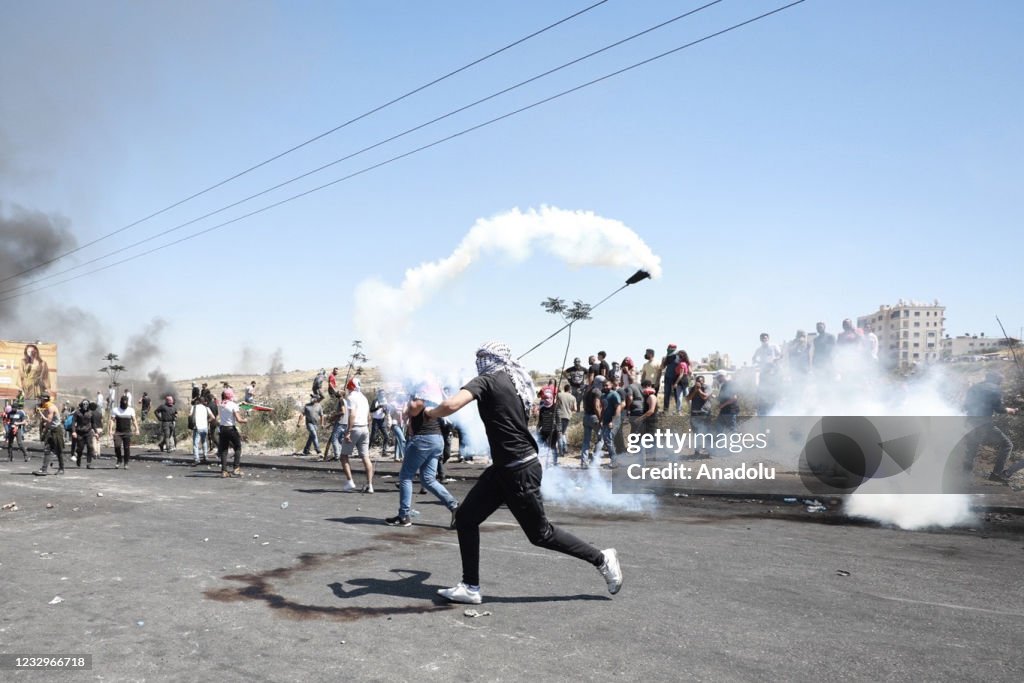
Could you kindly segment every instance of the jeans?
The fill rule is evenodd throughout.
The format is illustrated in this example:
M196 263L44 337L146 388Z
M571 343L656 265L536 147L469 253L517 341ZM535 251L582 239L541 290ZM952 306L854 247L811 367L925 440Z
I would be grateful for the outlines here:
M329 441L334 450L335 456L340 456L342 445L347 428L347 422L339 422L334 425Z
M20 429L15 433L8 432L6 436L6 443L9 459L13 461L13 452L14 444L17 443L17 447L21 452L26 462L29 458L24 443L24 435L22 429Z
M198 463L201 459L205 460L208 454L207 444L208 436L208 430L193 430L193 440L192 438L194 460Z
M555 462L557 462L557 456L565 456L567 453L568 442L567 441L567 431L570 420L567 418L560 418L560 437L558 441Z
M608 454L610 461L614 464L616 456L616 450L614 442L614 437L618 430L615 422L604 424L601 425L601 439L604 447Z
M303 454L308 455L310 451L311 446L319 456L320 452L320 448L318 434L318 429L316 424L307 422L306 427L308 434L307 440L303 449Z
M677 414L681 415L685 405L685 397L688 392L688 387L680 384L674 388L674 397L677 410Z
M436 480L436 468L443 449L443 440L440 434L415 435L406 443L403 461L399 476L400 480L400 502L398 514L402 518L410 516L413 488L413 479L418 471L422 487L442 501L449 510L458 508L458 503L445 487Z
M594 433L600 426L600 421L597 415L585 415L583 422L583 430L582 457L588 457L590 453L591 440Z
M395 438L396 447L395 456L396 460L402 460L404 459L407 446L404 431L399 424L394 424L392 428Z
M546 517L540 492L542 465L538 459L516 470L494 464L485 469L458 509L456 519L463 570L463 584L479 586L479 554L480 544L479 525L495 512L502 503L506 504L532 544L579 558L597 567L603 564L603 555L600 550L550 523Z

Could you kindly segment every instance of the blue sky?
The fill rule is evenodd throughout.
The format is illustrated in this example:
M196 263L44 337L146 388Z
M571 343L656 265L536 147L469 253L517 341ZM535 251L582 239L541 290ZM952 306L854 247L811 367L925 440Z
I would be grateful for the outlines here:
M823 318L835 329L841 321L903 298L939 299L947 306L948 332L997 332L995 314L1014 332L1024 325L1024 289L1014 282L1020 257L1024 155L1022 97L1024 6L1011 0L986 2L808 0L786 12L316 194L164 251L31 297L31 307L48 300L95 315L105 345L117 352L156 315L168 321L158 363L174 377L240 370L246 348L256 370L280 346L288 368L339 365L350 352L354 288L369 276L397 285L407 268L448 255L478 218L544 205L592 211L630 226L661 258L665 276L619 294L576 330L570 357L605 349L616 359L675 342L697 357L718 349L746 361L764 329L779 341ZM0 202L66 215L79 244L125 225L587 5L579 2L5 2L0 33ZM71 265L193 218L697 6L700 2L610 2L570 22L184 206L70 258ZM447 364L469 363L477 342L498 337L522 351L559 326L538 304L548 295L594 302L616 288L631 270L574 269L539 253L527 263L484 260L419 312L409 344ZM784 4L728 0L688 19L225 214L228 218L340 176ZM559 365L564 347L554 341L532 356L530 365L545 370ZM86 346L80 330L62 329L52 336L68 351Z

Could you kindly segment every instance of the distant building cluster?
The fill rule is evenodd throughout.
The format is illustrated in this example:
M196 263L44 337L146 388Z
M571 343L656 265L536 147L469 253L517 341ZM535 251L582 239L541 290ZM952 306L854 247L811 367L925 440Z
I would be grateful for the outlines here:
M887 366L904 372L919 364L936 362L940 359L945 326L945 307L936 300L930 303L900 299L895 305L881 305L878 310L857 318L857 327L864 329L871 328L878 337L879 345L879 360Z

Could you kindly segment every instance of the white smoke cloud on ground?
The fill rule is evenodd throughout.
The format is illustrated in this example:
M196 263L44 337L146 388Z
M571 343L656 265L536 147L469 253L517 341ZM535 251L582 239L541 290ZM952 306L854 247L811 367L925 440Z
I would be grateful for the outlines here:
M823 382L820 377L795 382L784 389L770 414L777 416L881 416L922 417L963 415L949 389L955 385L940 366L922 366L921 372L904 380L896 380L858 347L847 349L836 347L833 377ZM945 527L973 522L974 517L970 510L970 496L965 494L892 494L872 493L873 483L870 479L845 499L844 510L849 516L868 519L910 530L936 526ZM917 491L925 487L941 491L949 444L929 443L925 439L925 451L910 470L897 476L913 482ZM744 392L757 392L753 372L740 382ZM794 469L798 467L799 452L794 450L792 462L780 463Z
M492 217L477 220L450 255L440 260L423 263L406 271L401 284L395 287L375 279L364 280L356 289L355 328L387 382L412 387L422 382L426 371L433 370L434 376L450 378L444 384L455 389L463 385L451 378L469 379L476 373L434 367L429 359L415 357L410 353L409 326L414 314L480 259L500 255L521 263L538 250L557 257L571 267L597 267L643 269L656 278L661 276L660 259L636 233L622 222L585 211L572 211L543 206L525 211L515 209ZM550 467L544 475L542 491L546 501L573 506L616 511L650 509L654 497L611 494L611 484L599 473L582 473L576 477ZM451 417L466 439L469 450L479 454L486 445L486 435L476 410L471 406Z

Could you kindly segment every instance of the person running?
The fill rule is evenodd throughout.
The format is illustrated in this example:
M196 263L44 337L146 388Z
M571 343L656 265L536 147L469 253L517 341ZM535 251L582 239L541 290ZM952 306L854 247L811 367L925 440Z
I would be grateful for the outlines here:
M51 403L49 394L44 394L39 397L41 402L37 409L41 419L41 439L47 447L44 453L41 469L32 473L39 476L44 476L48 474L49 462L52 454L56 455L58 462L58 475L64 474L64 462L63 453L65 442L64 435L63 420L55 404Z
M226 387L222 392L218 416L220 425L219 434L218 455L221 465L221 478L242 476L240 464L242 444L238 424L243 424L248 421L242 416L238 405L234 400L234 390ZM230 447L233 451L233 465L230 472L227 466L227 452Z
M359 490L363 493L374 494L373 483L374 468L369 456L369 419L370 411L369 402L361 391L361 380L357 377L352 377L347 384L349 409L348 429L344 437L342 450L340 456L344 473L348 479L343 490L349 492ZM353 479L349 458L353 451L359 455L365 467L367 482L361 489L357 489Z
M451 513L449 528L455 528L456 513L459 506L458 502L436 478L437 468L444 446L441 430L441 418L426 416L424 399L414 395L407 404L404 412L409 426L410 437L405 446L405 453L399 475L400 489L399 507L397 516L385 519L385 523L391 526L411 527L411 509L413 485L413 479L418 472L422 487L440 500Z
M114 451L116 460L115 469L123 464L123 469L127 470L130 457L131 434L138 435L140 432L134 409L131 405L130 398L126 395L122 395L117 407L112 408L109 421L109 429L112 435Z
M619 592L623 579L616 549L610 548L602 551L550 523L546 516L540 492L543 468L538 457L538 446L529 430L529 417L535 392L531 378L524 368L512 358L509 347L499 342L488 342L479 347L476 356L477 376L453 396L446 398L438 407L424 410L426 418L447 417L476 400L491 450L492 464L483 472L458 509L455 520L462 561L462 581L453 587L437 591L441 596L452 602L480 604L482 600L479 572L480 539L479 526L502 505L506 505L533 544L579 558L595 566L604 578L611 595Z
M13 449L15 442L22 454L25 462L29 462L29 457L24 444L24 430L27 424L27 416L23 409L17 406L13 406L7 415L6 446L9 458L9 461L13 461Z

